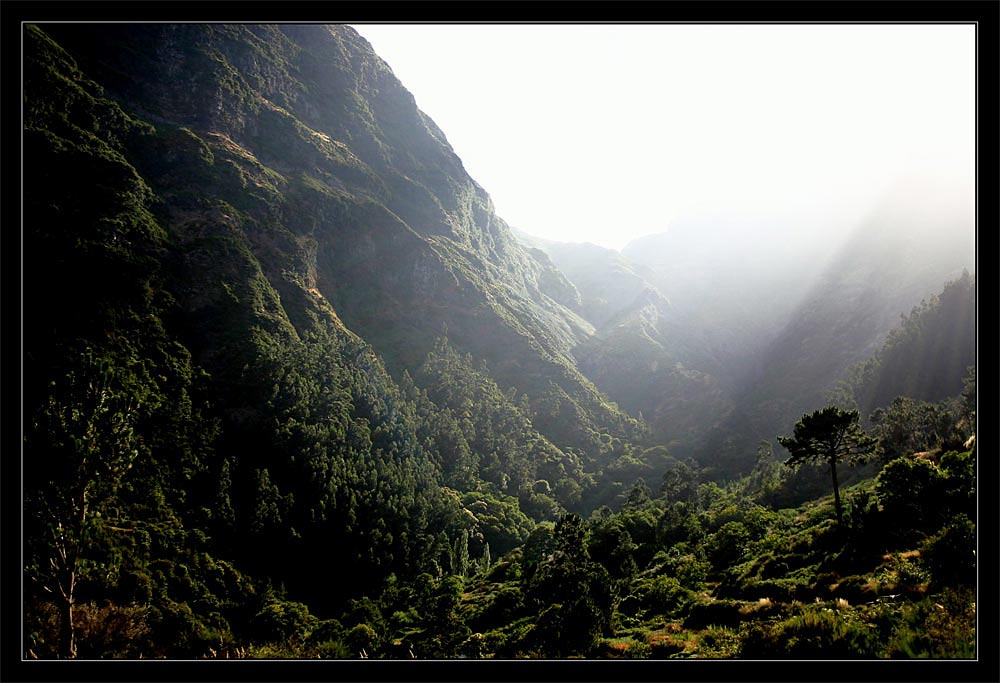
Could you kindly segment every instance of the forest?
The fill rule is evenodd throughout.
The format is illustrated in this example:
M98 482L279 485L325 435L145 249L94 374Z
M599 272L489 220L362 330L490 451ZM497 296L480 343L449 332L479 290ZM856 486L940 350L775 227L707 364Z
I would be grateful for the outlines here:
M435 126L362 37L345 25L45 24L23 26L23 295L21 656L22 660L521 660L837 660L910 659L975 660L982 655L978 608L980 535L975 253L930 247L906 287L872 279L885 269L881 250L851 244L829 279L788 315L782 334L740 351L738 324L680 313L659 290L670 283L622 254L604 271L600 254L526 243L502 220ZM619 299L598 299L616 285Z

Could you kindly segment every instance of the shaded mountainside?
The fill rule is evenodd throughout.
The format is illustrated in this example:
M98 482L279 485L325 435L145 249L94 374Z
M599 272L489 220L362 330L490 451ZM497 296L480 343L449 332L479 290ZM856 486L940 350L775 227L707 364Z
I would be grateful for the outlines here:
M488 195L468 176L440 130L416 108L413 99L364 40L348 27L300 26L183 26L106 27L54 26L50 30L121 105L156 125L130 159L161 199L162 219L183 240L221 233L240 238L282 299L296 299L309 292L321 296L352 331L371 343L393 373L418 367L438 336L446 333L452 345L487 363L500 384L532 395L558 395L565 411L584 414L594 423L562 430L563 422L552 421L553 438L586 450L590 444L580 432L611 430L620 436L633 428L626 417L610 408L575 367L569 350L593 329L569 308L579 304L574 289L553 268L525 251L494 212Z
M641 434L641 424L608 403L575 366L570 350L593 330L576 312L578 294L550 263L517 243L437 129L364 40L348 27L56 24L24 27L25 481L28 593L36 648L85 657L68 631L43 639L45 625L135 618L135 654L194 657L232 637L251 638L257 616L276 605L279 585L323 615L396 575L463 573L471 561L522 543L531 525L578 504L589 475ZM337 548L336 583L315 549ZM126 614L115 605L144 605ZM71 614L86 604L87 618Z
M632 240L621 253L673 302L679 325L700 332L699 346L712 352L723 370L721 374L731 386L741 381L749 360L762 351L787 321L825 265L826 254L838 237L831 234L829 244L822 244L812 237L812 230L801 230L795 219L762 217L753 209L727 208L675 220L665 232Z

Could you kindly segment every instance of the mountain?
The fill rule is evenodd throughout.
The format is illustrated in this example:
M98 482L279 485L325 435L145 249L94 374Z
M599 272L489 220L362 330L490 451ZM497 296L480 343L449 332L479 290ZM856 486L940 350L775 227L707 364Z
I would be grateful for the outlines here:
M170 215L164 218L177 233L204 233L206 223L221 227L250 215L255 225L242 231L265 276L282 296L297 297L303 292L322 297L350 329L371 343L393 373L417 368L445 328L452 344L488 363L502 385L535 395L553 391L596 420L595 427L621 431L628 418L612 410L573 365L570 348L593 330L572 308L579 304L574 289L554 268L522 248L495 212L487 194L468 176L441 131L416 108L413 99L363 39L347 27L301 26L147 26L139 27L50 27L53 34L121 104L157 126L134 159L137 170L149 179ZM228 200L240 214L192 207L194 193ZM587 445L564 430L560 437L579 447Z
M576 288L581 298L581 314L595 327L595 332L572 349L580 369L610 398L631 414L642 416L650 426L652 442L666 444L679 456L690 455L690 446L711 430L717 418L729 408L725 396L726 374L722 359L711 346L711 333L701 326L693 325L652 282L656 272L613 250L586 243L560 243L518 234L521 239L543 251Z
M788 600L826 595L832 574L787 587L734 564L749 538L760 540L785 516L761 506L771 500L804 500L800 480L759 456L751 476L724 488L716 480L749 470L747 449L785 429L790 416L820 401L851 364L875 355L849 387L869 402L902 390L929 397L953 390L951 376L968 361L974 280L966 276L939 289L964 264L969 218L919 201L891 202L860 231L806 250L793 234L728 217L645 240L623 252L516 237L437 128L362 36L346 26L55 23L23 26L23 394L22 398L23 650L27 658L243 658L406 656L415 642L421 657L590 654L615 625L661 606L699 632L724 598L778 588ZM972 451L942 462L956 509L966 510ZM929 547L967 547L968 524L933 518L924 530L944 534ZM869 528L864 582L882 566L881 522ZM939 290L890 333L894 317ZM695 237L712 229L726 238L703 247ZM800 559L769 556L777 573ZM837 572L857 569L845 553ZM662 630L661 609L645 625Z
M735 381L746 366L748 356L761 350L772 341L823 268L831 247L838 239L834 234L827 242L813 238L813 226L801 226L798 219L760 215L758 210L730 207L674 219L667 231L633 240L622 251L622 256L644 269L649 279L674 302L677 316L687 328L701 330L703 346L711 349L725 370L722 374Z
M558 243L522 235L522 239L541 248L580 292L583 313L596 332L573 348L579 366L606 394L625 409L646 419L655 442L669 444L674 454L696 457L721 475L738 473L752 466L756 445L788 428L804 412L818 408L851 367L875 353L903 314L975 262L973 201L953 183L912 179L901 181L857 226L832 225L822 232L800 229L788 216L768 221L751 211L722 210L678 221L666 232L637 239L618 252L588 244ZM975 325L966 317L958 321L960 335L944 326L937 330L940 358L969 358L969 340ZM931 371L958 383L965 370L952 364ZM916 361L908 359L903 374L914 370Z
M25 499L31 614L38 616L55 604L70 625L75 604L151 604L143 614L163 657L203 652L214 636L270 605L264 585L282 586L321 614L336 610L392 576L462 571L471 560L521 544L535 521L552 519L579 502L593 472L626 451L642 436L642 424L610 403L578 369L571 350L594 330L580 315L579 293L543 255L522 248L436 127L366 42L350 27L310 25L100 24L27 25L24 30ZM336 548L338 582L329 582L330 565L316 561L317 548ZM62 656L78 654L72 632L57 637Z
M969 368L976 365L976 281L966 270L959 279L947 282L941 292L923 300L890 331L881 347L871 358L851 368L843 387L848 393L849 400L867 415L877 408L887 406L899 395L919 401L936 402L957 396L963 391L963 380Z
M906 181L897 186L841 246L771 342L767 344L733 399L735 407L721 428L704 443L702 449L721 469L752 461L750 445L786 432L802 413L821 407L839 380L844 379L852 365L866 360L876 353L901 318L922 300L931 297L975 262L975 205L969 196L955 187L939 184L928 186L922 181ZM943 329L938 331L944 345L967 358L968 327L959 334ZM959 382L965 368L952 381Z

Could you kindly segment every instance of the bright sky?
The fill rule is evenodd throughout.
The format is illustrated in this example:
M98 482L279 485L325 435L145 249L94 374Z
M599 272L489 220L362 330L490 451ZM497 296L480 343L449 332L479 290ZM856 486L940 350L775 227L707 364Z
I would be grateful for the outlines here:
M818 25L410 25L355 25L413 95L419 107L440 126L472 177L490 193L499 215L515 228L555 241L588 241L618 250L638 236L667 230L673 221L723 209L785 215L800 225L856 220L872 198L898 174L926 170L971 184L974 171L975 109L975 30L973 25Z

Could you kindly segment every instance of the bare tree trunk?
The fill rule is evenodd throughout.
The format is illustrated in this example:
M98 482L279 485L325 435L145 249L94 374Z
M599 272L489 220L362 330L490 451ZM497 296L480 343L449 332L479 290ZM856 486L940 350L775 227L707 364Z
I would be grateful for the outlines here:
M834 498L836 514L837 516L838 526L842 526L842 508L839 490L839 484L835 461L830 461L834 492Z
M75 629L73 623L73 608L72 597L60 600L60 656L65 659L73 659L77 657L77 652L75 638Z
M86 485L79 494L78 511L75 532L67 538L61 534L57 546L60 561L56 573L60 598L59 605L61 619L60 628L60 657L67 659L75 659L77 655L77 646L75 638L75 627L73 621L73 613L76 572L80 554L83 530L87 518L88 506Z

